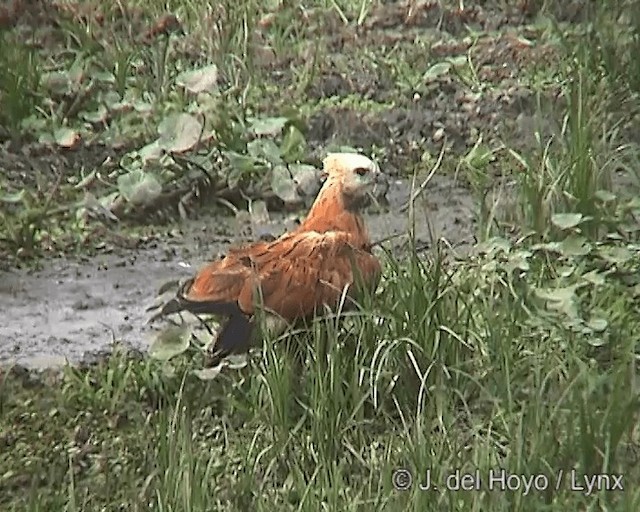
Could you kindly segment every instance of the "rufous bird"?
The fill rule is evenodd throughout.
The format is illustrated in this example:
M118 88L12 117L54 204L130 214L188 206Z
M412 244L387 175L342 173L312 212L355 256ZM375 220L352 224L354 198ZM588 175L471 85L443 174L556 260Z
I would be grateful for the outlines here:
M266 326L272 333L282 333L287 326L323 313L326 306L333 312L343 301L343 308L348 309L364 286L372 293L378 286L381 275L381 264L374 254L366 227L360 212L377 184L383 183L382 173L375 163L363 155L352 153L331 153L323 160L323 174L326 179L304 221L295 229L272 241L260 241L230 249L224 258L207 264L182 286L175 297L163 305L152 319L184 311L197 315L202 314L227 317L212 346L213 353L209 363L212 367L232 353L246 352L250 349L256 316L261 308L265 312Z

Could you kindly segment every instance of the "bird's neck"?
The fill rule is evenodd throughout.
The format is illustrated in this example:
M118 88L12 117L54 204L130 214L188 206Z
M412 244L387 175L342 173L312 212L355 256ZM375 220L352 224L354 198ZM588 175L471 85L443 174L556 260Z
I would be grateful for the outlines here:
M365 245L369 243L369 238L364 221L358 210L353 205L349 205L342 191L342 187L338 184L326 182L313 204L306 218L298 229L302 231L314 231L318 232L337 231L348 232L355 236L358 244Z

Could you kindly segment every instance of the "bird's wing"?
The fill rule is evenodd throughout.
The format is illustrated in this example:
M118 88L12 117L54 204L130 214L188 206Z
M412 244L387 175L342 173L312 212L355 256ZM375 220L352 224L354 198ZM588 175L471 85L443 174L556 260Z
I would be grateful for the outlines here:
M365 250L354 245L351 234L341 232L305 232L295 234L272 246L271 250L249 256L255 271L252 281L246 284L238 298L238 303L241 309L246 310L252 309L256 303L262 305L265 310L275 313L289 321L310 316L325 305L332 308L337 305L346 285L352 285L356 279L354 273L359 273L365 283L377 283L380 273L380 265L375 256Z
M273 242L261 242L231 250L225 258L209 264L202 269L183 292L182 297L201 312L206 308L204 303L214 306L210 312L214 314L225 314L220 310L233 304L245 315L253 315L257 304L289 321L309 316L324 305L333 307L338 303L346 285L352 285L358 278L353 275L359 273L363 282L375 287L378 282L381 268L377 258L365 249L354 245L352 235L342 232L304 232L288 234Z

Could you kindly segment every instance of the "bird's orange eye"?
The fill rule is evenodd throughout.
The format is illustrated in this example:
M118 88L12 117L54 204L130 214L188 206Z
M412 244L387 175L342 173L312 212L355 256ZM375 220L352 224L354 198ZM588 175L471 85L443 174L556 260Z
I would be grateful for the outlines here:
M364 176L368 171L368 169L364 168L356 168L354 172L358 175L360 176Z

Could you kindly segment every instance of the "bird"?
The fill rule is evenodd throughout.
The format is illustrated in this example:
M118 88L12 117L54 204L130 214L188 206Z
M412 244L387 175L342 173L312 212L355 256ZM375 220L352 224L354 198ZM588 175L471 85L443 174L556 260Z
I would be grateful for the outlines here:
M206 264L181 286L175 296L162 305L150 321L169 315L186 311L196 315L211 315L227 318L212 345L208 366L216 366L228 355L248 352L251 347L256 320L262 312L266 321L263 325L272 334L281 334L289 325L306 321L326 311L336 311L341 303L344 310L354 307L357 296L365 289L374 294L380 282L382 271L381 263L372 251L372 245L361 212L375 188L385 181L378 164L360 153L329 153L323 161L322 172L324 182L306 217L296 228L273 240L260 240L244 245L230 247L224 257Z

